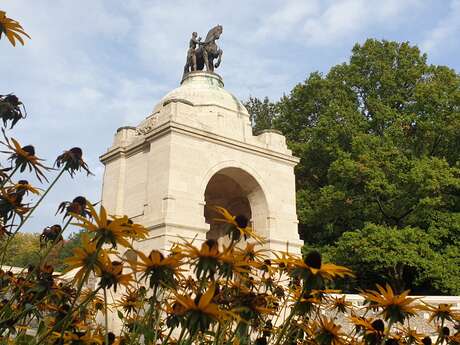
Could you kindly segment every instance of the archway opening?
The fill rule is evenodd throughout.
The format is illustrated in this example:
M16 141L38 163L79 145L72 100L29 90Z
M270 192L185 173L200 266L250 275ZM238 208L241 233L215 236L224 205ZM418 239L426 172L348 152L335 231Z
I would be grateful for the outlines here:
M215 239L224 245L231 242L226 234L228 228L220 222L214 220L222 217L208 206L220 206L225 208L234 215L242 215L246 217L259 234L263 234L266 230L266 221L268 214L267 206L265 196L260 186L254 178L247 172L239 168L224 168L213 175L209 181L205 190L205 201L206 205L204 213L206 223L210 225L210 229L206 235L207 239Z

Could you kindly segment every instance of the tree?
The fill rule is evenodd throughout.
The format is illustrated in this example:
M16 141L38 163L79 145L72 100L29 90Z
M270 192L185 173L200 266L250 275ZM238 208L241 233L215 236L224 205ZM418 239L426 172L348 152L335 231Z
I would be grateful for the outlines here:
M4 253L5 257L4 264L8 266L19 267L27 268L30 265L35 265L39 262L40 258L40 245L39 234L23 233L18 232L14 237L8 247L6 253ZM0 247L3 248L7 238L3 237L0 241Z
M244 102L244 105L250 114L250 118L253 129L253 132L256 136L260 131L273 128L273 121L276 116L277 112L277 105L269 100L268 97L265 97L262 102L260 99L254 97L250 97L248 101Z
M59 270L63 271L66 267L64 260L74 255L73 250L78 247L81 246L81 239L82 231L78 231L70 234L68 239L63 241L64 242L55 260L55 266L57 270Z
M455 268L460 266L460 257L455 249L460 243L459 230L448 223L454 219L458 223L460 208L460 166L459 162L460 132L460 76L449 67L428 65L418 48L407 43L367 40L364 44L354 46L350 62L335 66L325 75L313 72L305 82L294 87L290 94L282 98L277 107L279 114L274 120L274 126L286 135L291 149L302 160L296 169L298 214L303 237L308 246L329 248L330 256L341 264L352 263L360 277L372 277L370 283L378 282L377 276L384 271L397 286L446 293L453 292ZM417 248L412 253L419 253L428 260L427 251L422 251L422 246L428 246L436 255L433 262L445 260L450 268L422 265L422 261L411 261L407 259L401 236L410 234ZM386 237L402 245L395 251L383 250ZM395 256L400 258L398 273L389 271L391 259ZM360 241L367 241L361 251L352 251L346 256L346 248L357 248L365 244ZM374 252L380 255L360 256Z

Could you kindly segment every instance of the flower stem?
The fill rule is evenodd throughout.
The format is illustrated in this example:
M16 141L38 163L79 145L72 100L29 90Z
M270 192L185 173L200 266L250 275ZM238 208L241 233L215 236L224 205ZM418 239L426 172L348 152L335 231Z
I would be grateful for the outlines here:
M0 185L0 187L3 187L7 182L11 180L11 178L19 168L19 166L16 166L10 174L5 178Z
M108 318L107 301L107 294L105 286L103 289L104 298L105 316L105 344L109 344L108 329Z
M37 202L27 214L23 220L22 219L20 223L13 233L9 236L7 241L5 244L4 248L2 248L2 253L3 251L2 258L0 264L0 266L3 265L7 250L10 244L10 243L14 237L36 209L51 189L56 183L65 171L66 170L62 169L53 181L41 196L40 198Z
M40 204L45 197L54 186L66 170L62 169L53 181L48 187L37 202L27 214L23 220L21 222L16 230L16 233L23 226L30 217L31 215L36 209Z

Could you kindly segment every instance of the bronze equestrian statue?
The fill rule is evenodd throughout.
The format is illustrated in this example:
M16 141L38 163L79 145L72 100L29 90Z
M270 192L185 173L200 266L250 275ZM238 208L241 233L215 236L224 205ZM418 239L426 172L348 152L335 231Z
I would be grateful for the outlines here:
M190 72L198 70L203 70L205 66L207 71L213 72L214 68L218 68L221 62L223 52L217 45L215 41L219 39L223 31L223 27L221 25L217 25L209 31L204 41L201 43L201 37L197 37L197 32L192 33L192 37L189 43L189 49L187 53L187 59L184 68L184 73L183 78ZM214 59L218 59L216 63L214 63Z

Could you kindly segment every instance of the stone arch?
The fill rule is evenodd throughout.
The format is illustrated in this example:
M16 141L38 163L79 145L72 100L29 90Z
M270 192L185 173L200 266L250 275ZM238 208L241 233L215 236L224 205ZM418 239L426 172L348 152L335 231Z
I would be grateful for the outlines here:
M226 207L234 214L243 214L250 220L255 230L264 237L268 237L268 218L270 213L269 204L266 191L260 178L250 169L234 162L224 162L214 167L207 173L201 190L204 198L204 215L206 223L210 225L210 230L207 234L207 238L218 238L222 236L222 228L211 219L217 216L205 206L207 205L216 205Z

